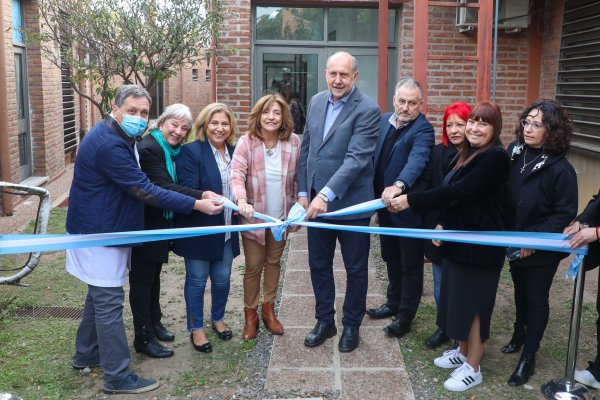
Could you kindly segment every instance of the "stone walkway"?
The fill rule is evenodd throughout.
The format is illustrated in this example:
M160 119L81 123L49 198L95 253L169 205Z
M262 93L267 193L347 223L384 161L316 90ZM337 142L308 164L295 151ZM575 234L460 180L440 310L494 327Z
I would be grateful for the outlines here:
M314 309L315 304L308 266L306 230L291 235L280 307L278 316L285 328L285 335L274 337L273 348L267 374L265 388L268 392L295 391L306 393L326 393L339 394L339 399L381 399L391 397L405 399L414 399L414 395L397 339L386 337L382 329L390 320L375 320L365 317L360 330L360 347L351 353L340 353L337 348L342 329L341 312L345 291L345 271L338 245L334 262L334 272L336 284L336 324L338 328L338 335L318 347L310 349L303 345L304 336L315 326ZM386 300L384 292L373 268L369 272L367 307L376 307Z

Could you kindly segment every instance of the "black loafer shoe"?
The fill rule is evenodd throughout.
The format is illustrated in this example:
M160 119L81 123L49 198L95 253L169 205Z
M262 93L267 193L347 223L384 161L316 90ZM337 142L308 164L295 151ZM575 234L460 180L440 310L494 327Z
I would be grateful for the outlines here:
M395 321L383 328L384 332L389 336L393 337L402 338L406 333L410 332L410 323L403 321L399 320L395 320Z
M384 304L377 308L366 309L366 314L370 317L374 319L381 319L391 317L397 314L397 309L389 307L387 304Z
M351 326L345 326L343 329L342 335L339 342L338 348L340 352L345 353L351 352L357 348L359 344L359 328Z
M196 345L194 342L193 335L194 334L190 333L190 339L193 346L196 351L204 353L211 353L212 351L212 346L210 342L205 343L201 345Z
M425 340L425 346L430 349L435 349L442 345L450 340L447 336L444 331L439 328L432 335Z
M134 340L133 346L137 353L142 353L152 358L168 358L174 355L174 351L163 346L158 342L154 336L152 336L141 340Z
M304 341L304 345L309 348L316 347L320 345L325 342L325 340L334 336L337 334L337 329L334 323L317 322L315 326L311 331L306 337Z
M152 324L152 329L157 339L161 341L168 341L166 342L174 341L175 337L173 333L168 330L163 326L161 322L157 322L157 323Z
M232 331L228 329L224 331L218 331L218 330L213 322L212 324L212 328L217 334L217 335L221 340L226 341L232 339Z

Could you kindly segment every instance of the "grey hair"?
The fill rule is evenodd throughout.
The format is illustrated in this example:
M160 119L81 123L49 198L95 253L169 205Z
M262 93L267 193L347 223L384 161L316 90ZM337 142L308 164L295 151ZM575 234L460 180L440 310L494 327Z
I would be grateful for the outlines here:
M152 104L152 99L149 93L142 87L138 85L122 85L117 91L115 98L115 105L120 108L124 103L126 98L133 97L137 98L144 97L149 101L150 105Z
M420 93L420 100L424 99L423 98L423 89L421 84L413 78L411 77L407 77L399 80L396 85L394 94L397 94L398 90L402 87L406 87L412 89L418 88Z
M180 103L175 103L168 106L163 112L156 120L151 122L149 128L152 129L156 129L164 123L167 119L185 120L191 131L193 120L191 112L188 106Z
M357 61L355 57L349 53L344 51L339 51L328 57L326 64L326 68L328 68L331 60L333 58L342 55L349 57L351 59L351 63L353 71L357 71Z

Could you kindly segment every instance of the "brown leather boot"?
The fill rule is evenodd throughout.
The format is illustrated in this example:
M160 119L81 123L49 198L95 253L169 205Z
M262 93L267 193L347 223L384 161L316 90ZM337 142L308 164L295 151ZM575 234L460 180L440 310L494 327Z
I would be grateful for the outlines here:
M268 330L275 335L280 335L284 333L284 330L282 325L275 315L274 310L274 303L266 303L262 304L261 310L262 318L263 322Z
M258 320L258 315L255 309L244 308L245 320L245 325L243 329L243 340L248 340L255 339L257 333L259 321Z

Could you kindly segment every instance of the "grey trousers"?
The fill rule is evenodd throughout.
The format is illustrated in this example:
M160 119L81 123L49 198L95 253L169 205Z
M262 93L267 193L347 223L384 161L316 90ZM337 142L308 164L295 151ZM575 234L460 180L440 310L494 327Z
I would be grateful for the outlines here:
M131 359L124 325L123 316L124 291L122 287L100 287L89 285L82 318L76 336L74 360L85 363L99 363L103 369L105 382L113 382L126 378L130 373L129 364Z

